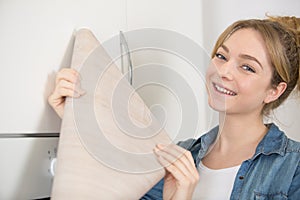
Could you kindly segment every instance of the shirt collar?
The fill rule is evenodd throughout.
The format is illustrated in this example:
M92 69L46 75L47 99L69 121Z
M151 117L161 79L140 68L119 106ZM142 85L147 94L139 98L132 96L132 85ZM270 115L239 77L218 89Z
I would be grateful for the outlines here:
M268 124L269 128L268 132L267 133L262 140L258 145L256 149L255 155L251 158L254 159L260 154L269 155L275 153L279 154L283 156L287 147L287 143L288 141L287 137L275 124L271 123L272 124Z
M287 137L275 124L271 123L272 124L268 124L269 129L267 133L258 145L256 149L254 156L250 159L254 160L257 156L261 154L268 155L275 153L279 154L283 156L285 152L287 145L288 140ZM201 160L206 154L208 152L209 148L213 143L218 136L219 126L217 126L214 128L206 134L201 137L199 142L201 142L201 147L199 151L198 157L196 162Z
M199 148L196 146L200 146L200 148L196 161L197 165L198 164L202 158L206 155L210 147L218 136L219 126L217 126L211 130L207 133L201 137L195 142L197 144L194 146L196 150L197 149Z

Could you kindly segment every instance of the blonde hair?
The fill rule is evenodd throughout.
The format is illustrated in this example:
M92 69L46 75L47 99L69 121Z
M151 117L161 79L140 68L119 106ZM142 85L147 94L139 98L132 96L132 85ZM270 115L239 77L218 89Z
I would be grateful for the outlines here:
M286 16L282 17L270 17L269 15L267 19L255 19L241 20L234 23L225 30L219 37L212 52L212 57L214 57L219 47L235 32L240 29L249 28L253 29L259 32L263 38L265 42L273 69L272 79L270 85L275 88L281 81L287 83L287 87L283 94L276 100L264 105L262 112L262 114L267 115L272 110L278 107L283 102L284 102L297 85L297 91L300 91L300 52L300 18Z

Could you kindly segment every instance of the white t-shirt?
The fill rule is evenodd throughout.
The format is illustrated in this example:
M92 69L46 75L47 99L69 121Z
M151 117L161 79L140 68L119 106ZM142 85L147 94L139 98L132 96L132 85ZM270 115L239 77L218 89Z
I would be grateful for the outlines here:
M199 177L199 181L198 185L197 185L193 195L193 200L229 200L233 186L236 175L240 167L240 165L238 166L222 169L215 170L207 168L206 165L205 167L201 161L198 167Z

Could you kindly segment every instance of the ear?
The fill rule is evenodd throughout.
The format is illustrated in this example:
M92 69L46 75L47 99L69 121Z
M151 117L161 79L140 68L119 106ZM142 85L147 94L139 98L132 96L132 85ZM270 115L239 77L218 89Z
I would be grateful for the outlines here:
M286 89L287 85L285 82L283 82L279 83L276 87L277 88L272 88L268 90L268 94L264 100L264 103L269 103L274 101L278 99Z

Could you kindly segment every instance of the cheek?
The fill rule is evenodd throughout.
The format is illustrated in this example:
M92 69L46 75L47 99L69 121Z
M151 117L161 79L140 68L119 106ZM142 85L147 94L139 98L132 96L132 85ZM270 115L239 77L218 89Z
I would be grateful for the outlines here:
M257 79L250 79L242 78L238 80L239 84L238 83L239 89L240 90L244 92L242 93L255 93L260 94L265 93L267 92L268 84L265 80Z
M252 102L253 104L257 104L259 105L264 102L264 100L267 95L267 88L266 83L258 80L256 81L242 81L242 83L240 82L239 86L239 90L243 97L245 102Z

